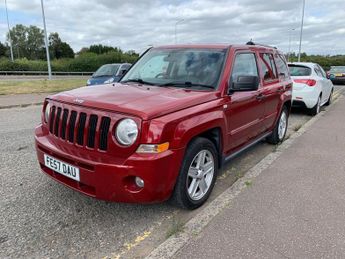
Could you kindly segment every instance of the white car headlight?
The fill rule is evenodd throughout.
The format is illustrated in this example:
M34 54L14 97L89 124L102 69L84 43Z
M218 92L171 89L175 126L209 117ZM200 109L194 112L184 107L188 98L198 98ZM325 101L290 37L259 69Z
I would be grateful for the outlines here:
M138 129L137 125L134 120L128 118L126 119L121 120L116 129L116 138L117 140L121 145L128 146L132 145L136 140L138 135Z
M111 78L109 79L104 82L105 84L112 83L114 80L114 78Z
M44 115L44 119L46 123L48 123L50 112L50 108L51 108L49 103L48 102L45 108Z

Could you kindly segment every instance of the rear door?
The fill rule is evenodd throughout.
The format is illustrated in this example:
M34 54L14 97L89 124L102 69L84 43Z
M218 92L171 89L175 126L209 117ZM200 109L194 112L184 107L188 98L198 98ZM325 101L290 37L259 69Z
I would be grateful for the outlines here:
M324 70L317 64L315 65L317 73L319 73L320 81L322 85L322 103L323 103L327 102L332 90L333 85L331 81L331 80L328 79L326 74Z
M280 82L278 74L276 65L274 59L273 53L265 52L260 52L259 55L260 70L262 81L262 93L261 93L264 97L265 108L264 111L264 119L265 129L270 129L274 125L277 114L279 112L280 96L285 90L283 86Z
M252 139L258 136L264 130L263 121L264 105L260 96L260 87L256 90L244 91L231 93L228 97L228 109L225 110L225 114L227 122L228 134L227 151L236 149L246 144ZM249 51L239 51L235 53L234 58L232 62L233 66L229 81L229 86L239 76L244 76L248 75L255 76L259 76L256 53Z

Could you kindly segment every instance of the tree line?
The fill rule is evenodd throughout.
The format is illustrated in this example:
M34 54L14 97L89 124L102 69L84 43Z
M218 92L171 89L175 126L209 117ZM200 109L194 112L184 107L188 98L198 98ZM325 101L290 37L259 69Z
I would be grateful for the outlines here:
M140 56L134 51L123 52L119 47L106 46L101 44L95 44L88 47L83 47L79 52L75 53L69 44L61 39L57 31L49 34L48 40L49 48L49 54L52 61L52 71L93 72L100 66L107 63L116 63L127 62L132 63ZM44 41L44 31L38 27L33 25L27 26L20 24L16 24L7 35L7 43L0 42L0 71L36 71L41 70L45 71L47 69L46 58L46 53ZM8 44L11 38L14 59L14 63L10 61L10 48Z

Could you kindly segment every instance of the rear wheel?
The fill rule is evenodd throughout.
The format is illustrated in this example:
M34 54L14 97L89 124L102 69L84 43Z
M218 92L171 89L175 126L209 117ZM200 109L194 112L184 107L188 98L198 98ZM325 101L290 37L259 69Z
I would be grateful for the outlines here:
M333 89L332 89L329 97L328 100L325 105L328 106L332 103L333 99Z
M209 140L205 138L197 138L189 144L187 149L174 190L173 194L170 201L176 206L188 209L195 209L201 206L208 198L213 188L217 176L218 166L218 158L216 149L213 143Z
M274 129L272 133L268 138L267 136L267 142L269 142L271 144L277 144L283 141L284 138L286 134L288 126L288 117L289 115L288 110L286 106L284 106L281 112L280 116Z
M320 112L321 106L321 94L318 98L317 102L315 106L313 108L309 109L309 113L311 116L315 116L316 115Z

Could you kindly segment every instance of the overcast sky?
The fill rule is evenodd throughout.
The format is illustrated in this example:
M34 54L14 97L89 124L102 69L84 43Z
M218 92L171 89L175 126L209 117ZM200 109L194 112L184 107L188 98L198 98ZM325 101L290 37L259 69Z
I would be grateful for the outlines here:
M301 20L302 6L302 0L220 0L216 1L204 0L114 0L44 0L48 33L53 32L58 32L63 41L67 41L75 51L79 51L81 47L99 43L108 45L117 46L125 50L143 51L149 45L173 44L175 40L175 22L184 19L177 26L177 43L244 43L251 39L258 42L276 46L284 52L288 52L289 40L289 33L291 33L291 50L297 52L299 40L299 28ZM304 33L302 51L311 54L345 54L345 0L306 0L306 9ZM40 0L7 0L9 12L10 26L20 23L42 27ZM0 41L4 42L7 30L4 1L0 3Z

